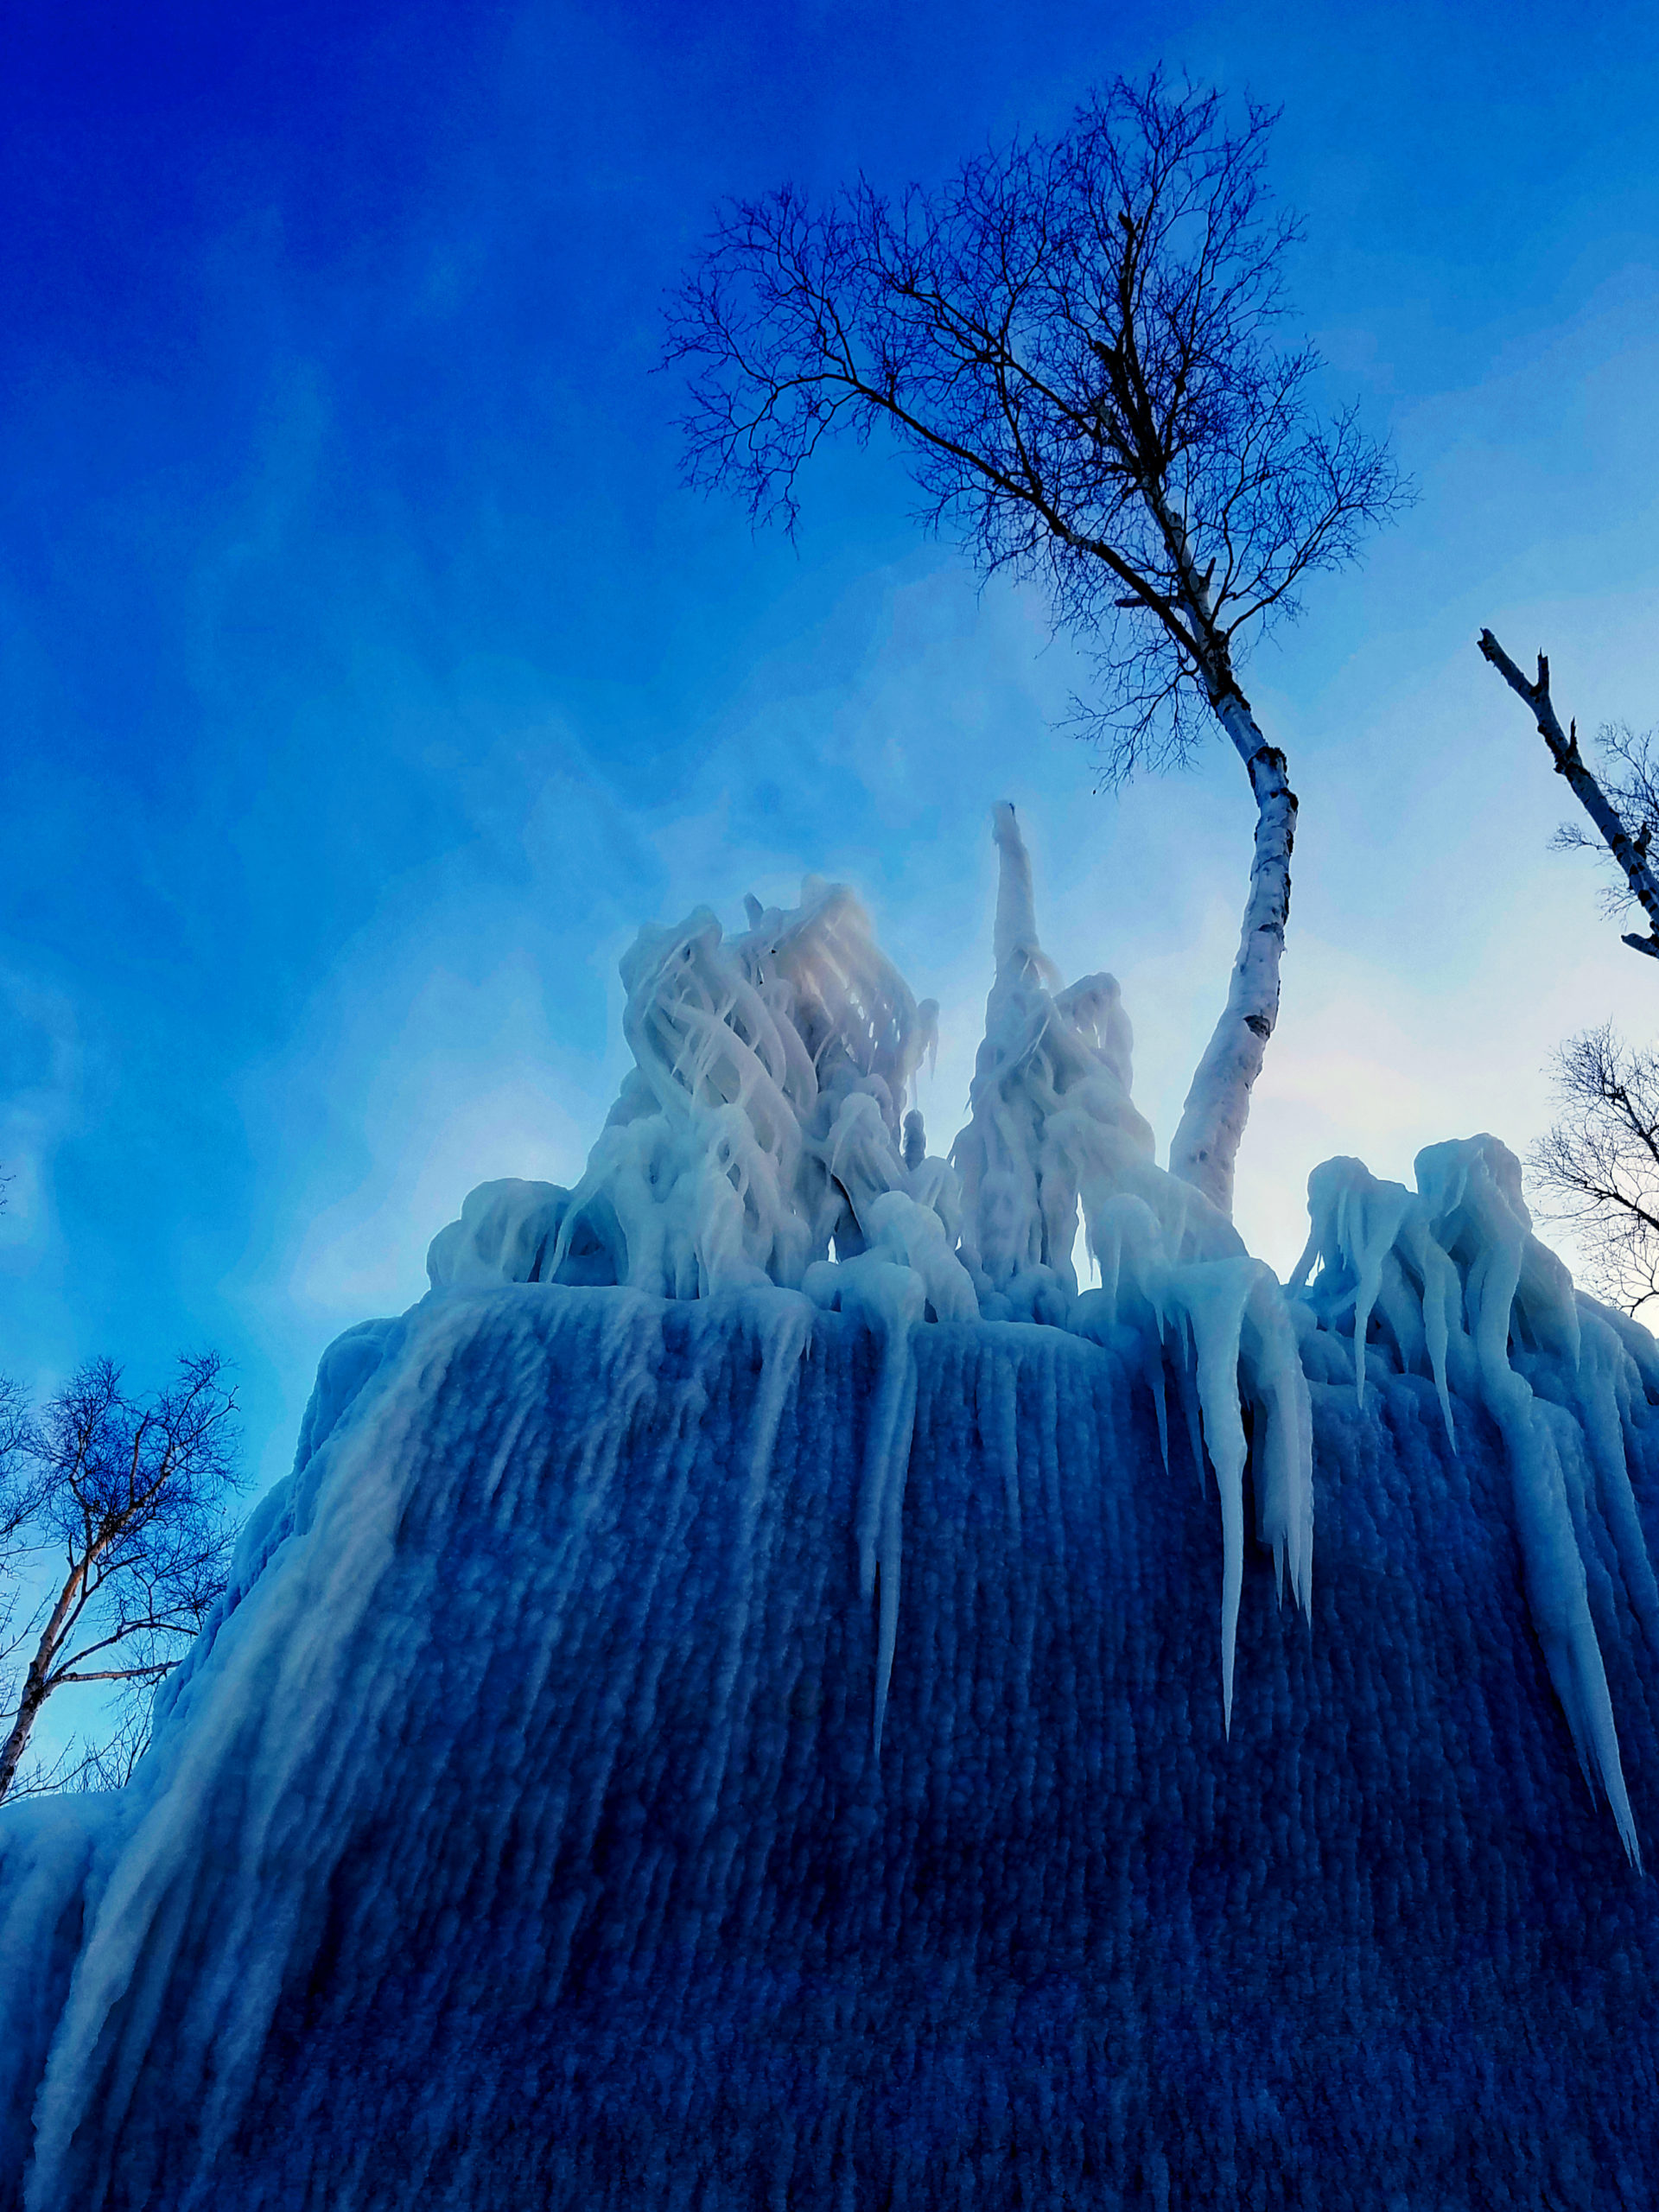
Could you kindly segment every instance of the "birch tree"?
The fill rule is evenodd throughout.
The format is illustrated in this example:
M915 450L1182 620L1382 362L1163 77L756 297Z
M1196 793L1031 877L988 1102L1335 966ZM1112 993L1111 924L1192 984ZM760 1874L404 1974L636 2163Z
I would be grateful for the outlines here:
M113 1745L88 1754L81 1767L105 1781L130 1769L138 1726L133 1698L170 1670L223 1588L232 1534L226 1500L236 1483L235 1394L225 1386L221 1360L213 1353L181 1359L175 1385L140 1401L124 1392L121 1370L106 1359L85 1366L36 1419L12 1385L0 1390L0 1599L8 1629L0 1653L29 1651L3 1718L11 1724L0 1747L0 1800L31 1787L17 1778L35 1724L50 1697L68 1685L118 1686L128 1700ZM11 1629L26 1579L44 1593L21 1630ZM48 1786L64 1787L71 1777L54 1772Z
M1352 560L1363 534L1402 504L1399 472L1349 409L1322 416L1313 402L1319 360L1309 344L1284 344L1283 262L1300 226L1271 205L1262 178L1273 116L1254 105L1230 128L1218 94L1154 78L1094 95L1055 137L1030 137L966 162L945 187L887 198L863 181L817 204L790 187L728 208L671 311L669 355L689 372L691 405L683 422L690 480L739 491L755 519L796 524L798 474L828 436L889 431L922 495L921 521L961 543L984 575L1006 572L1046 590L1055 621L1090 654L1097 689L1078 715L1103 747L1108 780L1186 760L1208 729L1224 734L1247 773L1256 814L1249 895L1225 1007L1196 1073L1171 1150L1171 1166L1228 1212L1251 1091L1276 1022L1297 808L1282 752L1262 732L1239 678L1247 649L1272 623L1296 613L1306 579Z

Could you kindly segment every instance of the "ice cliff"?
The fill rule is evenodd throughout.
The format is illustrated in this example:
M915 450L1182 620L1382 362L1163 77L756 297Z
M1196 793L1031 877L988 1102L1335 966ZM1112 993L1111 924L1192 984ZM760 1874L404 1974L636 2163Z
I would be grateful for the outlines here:
M910 1093L933 1030L845 890L810 881L799 908L642 933L623 969L633 1068L578 1185L486 1185L432 1245L429 1296L398 1320L364 1323L325 1354L291 1474L255 1511L221 1609L161 1696L153 1748L124 1793L0 1810L0 2205L48 2209L943 2206L1648 2207L1654 2170L1659 1922L1639 1856L1659 1832L1659 1355L1646 1332L1584 1300L1529 1228L1513 1159L1489 1136L1428 1149L1409 1191L1334 1160L1311 1179L1309 1249L1286 1290L1200 1194L1162 1172L1132 1097L1129 1029L1110 976L1062 986L1039 944L1028 858L1003 810L995 976L964 1131L932 1156Z

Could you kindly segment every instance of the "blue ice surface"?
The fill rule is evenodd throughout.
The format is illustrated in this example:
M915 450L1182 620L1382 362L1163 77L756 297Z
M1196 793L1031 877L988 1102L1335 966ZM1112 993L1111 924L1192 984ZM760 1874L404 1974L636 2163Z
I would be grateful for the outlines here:
M1314 1381L1316 1522L1312 1622L1278 1599L1264 1552L1246 1570L1230 1738L1220 1707L1217 1505L1176 1424L1166 1471L1144 1376L1119 1348L1032 1324L940 1324L919 1332L896 1652L880 1751L873 1744L877 1609L860 1598L855 1525L881 1349L856 1321L772 1288L671 1305L628 1290L533 1285L450 1294L343 1338L325 1357L294 1473L246 1534L228 1603L167 1688L156 1745L126 1793L0 1814L0 2204L41 2212L234 2212L889 2207L1643 2208L1656 2201L1659 1904L1585 1780L1528 1610L1509 1471L1489 1417L1460 1399L1453 1452L1431 1381L1374 1370L1363 1409L1349 1379ZM1568 1411L1553 1408L1639 1837L1659 1849L1656 1666ZM1659 1414L1631 1405L1629 1459L1648 1549L1659 1543Z

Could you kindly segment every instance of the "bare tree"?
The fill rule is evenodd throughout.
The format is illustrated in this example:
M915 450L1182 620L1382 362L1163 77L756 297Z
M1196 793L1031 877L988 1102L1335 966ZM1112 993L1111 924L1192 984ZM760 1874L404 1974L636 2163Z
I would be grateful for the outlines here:
M6 1796L9 1803L35 1796L111 1790L124 1788L150 1741L154 1681L146 1681L122 1686L113 1713L102 1713L94 1740L72 1739L50 1763L22 1761Z
M1637 735L1624 725L1604 725L1598 735L1605 769L1599 779L1582 756L1574 719L1564 734L1551 697L1548 659L1540 652L1535 679L1530 682L1488 629L1481 631L1478 650L1532 712L1557 772L1566 779L1597 830L1592 840L1574 824L1564 824L1554 840L1560 849L1601 850L1616 863L1622 878L1607 902L1614 914L1639 909L1649 925L1649 934L1624 933L1622 942L1640 952L1659 958L1659 880L1649 861L1649 844L1659 826L1659 765L1654 752L1659 732ZM1605 1033L1592 1033L1584 1044Z
M4 1649L34 1646L9 1712L11 1726L0 1750L0 1799L41 1787L99 1786L129 1769L142 1744L143 1713L133 1698L170 1670L223 1587L232 1531L226 1510L236 1481L235 1393L225 1385L220 1358L213 1352L180 1360L177 1383L142 1401L124 1394L120 1370L106 1359L91 1363L34 1419L12 1385L1 1393L0 1563L14 1606L22 1555L57 1554L60 1562L34 1614ZM43 1706L62 1687L87 1683L120 1684L131 1694L113 1742L19 1786L18 1769Z
M1570 1040L1555 1057L1558 1122L1535 1148L1529 1161L1551 1217L1572 1225L1586 1259L1586 1279L1600 1295L1632 1313L1659 1295L1659 1049L1627 1049L1608 1025Z
M1092 653L1102 699L1079 714L1105 745L1109 779L1187 758L1204 729L1219 725L1244 762L1257 808L1254 860L1243 932L1225 1010L1200 1063L1171 1153L1171 1167L1230 1211L1235 1159L1277 1008L1296 808L1282 754L1262 736L1236 673L1251 639L1297 607L1304 578L1351 560L1365 529L1392 513L1405 496L1396 468L1346 410L1323 421L1312 404L1318 358L1307 344L1280 349L1282 261L1300 227L1269 206L1262 178L1273 116L1255 106L1231 132L1218 95L1154 78L1093 96L1058 137L1031 137L968 162L944 188L887 200L862 181L817 207L790 188L729 208L671 314L669 358L687 365L692 403L683 424L691 481L739 489L755 518L795 523L798 472L831 432L890 429L923 496L922 521L959 539L984 575L1004 570L1046 588L1055 620Z

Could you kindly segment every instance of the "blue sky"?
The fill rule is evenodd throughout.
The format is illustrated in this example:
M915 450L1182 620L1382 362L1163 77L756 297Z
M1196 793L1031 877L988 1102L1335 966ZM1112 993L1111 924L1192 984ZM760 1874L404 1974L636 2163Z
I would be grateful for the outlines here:
M1306 326L1421 487L1417 508L1254 664L1249 689L1304 802L1283 1016L1241 1163L1240 1224L1281 1268L1300 1245L1306 1170L1336 1151L1402 1175L1421 1143L1488 1126L1522 1150L1547 1121L1549 1050L1591 1020L1649 1033L1659 979L1597 914L1593 867L1545 850L1564 797L1521 712L1473 651L1487 621L1518 656L1548 646L1560 700L1581 722L1658 721L1659 19L1651 8L858 5L92 7L31 0L10 9L0 111L0 1156L15 1175L0 1230L0 1366L41 1387L105 1349L152 1380L180 1345L215 1342L238 1363L259 1478L284 1465L319 1350L343 1325L419 1295L424 1247L474 1182L514 1172L573 1180L623 1067L615 961L639 921L793 892L809 868L859 883L913 987L944 1001L944 1054L925 1102L937 1146L957 1127L988 971L991 801L1012 797L1032 834L1046 939L1068 972L1111 966L1137 1027L1137 1095L1165 1141L1225 985L1248 861L1251 807L1235 760L1100 798L1088 753L1052 728L1079 671L1030 597L976 588L956 553L915 533L903 474L880 450L830 454L807 480L797 547L680 488L672 379L656 373L663 303L724 193L937 178L985 137L1058 124L1090 84L1158 61L1283 108L1272 175L1309 226L1291 277Z

